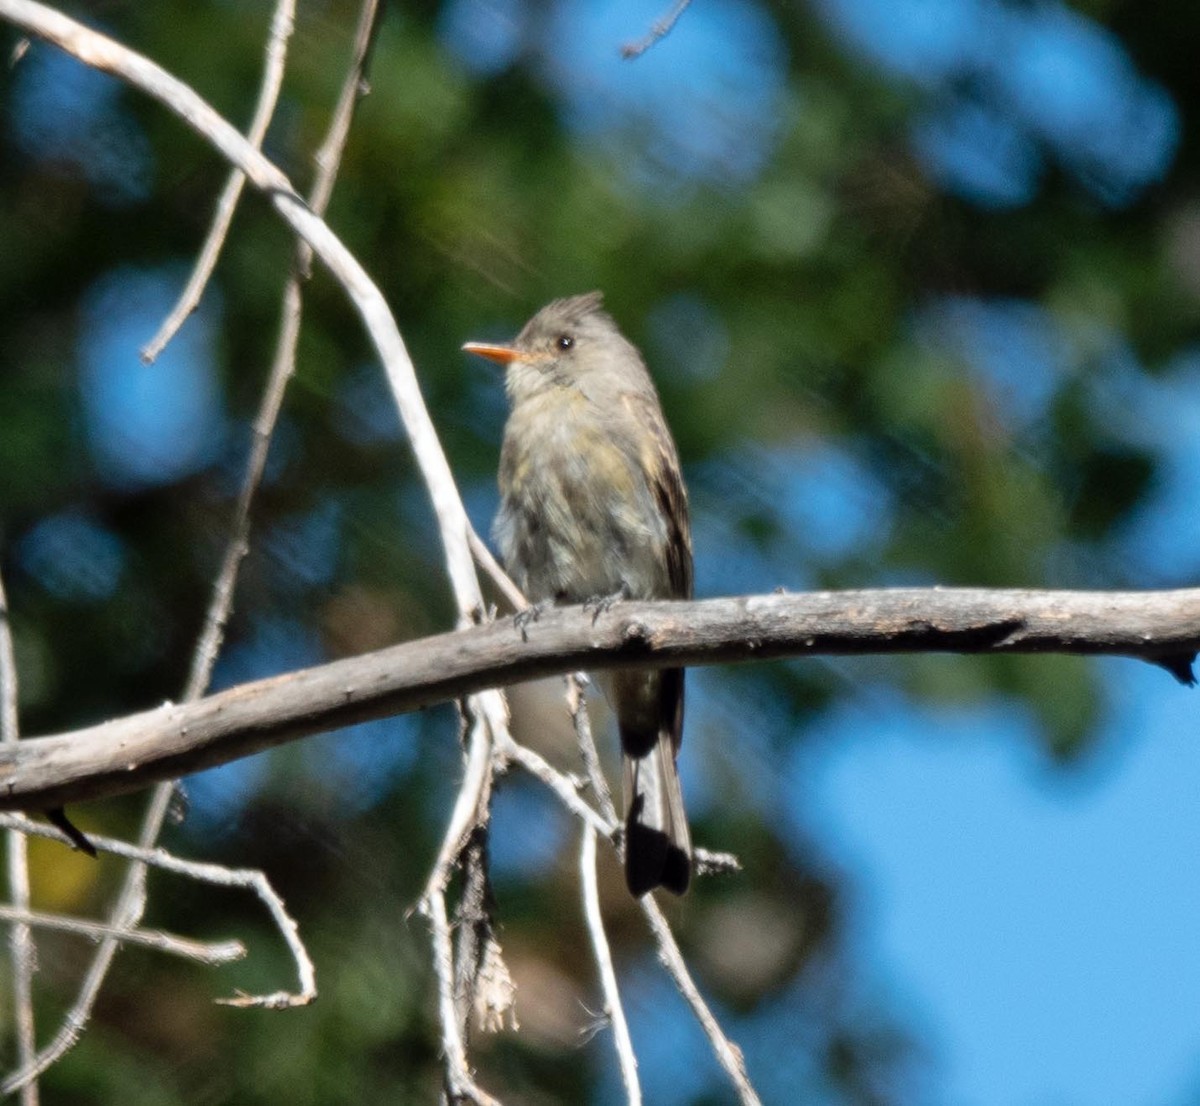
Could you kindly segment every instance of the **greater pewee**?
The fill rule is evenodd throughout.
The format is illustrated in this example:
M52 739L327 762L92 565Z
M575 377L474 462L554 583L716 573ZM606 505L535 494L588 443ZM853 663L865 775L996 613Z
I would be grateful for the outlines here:
M505 365L510 414L505 429L499 472L501 504L493 529L507 570L532 602L578 603L613 598L691 598L693 572L688 506L675 445L667 428L655 388L641 356L602 307L600 292L552 301L532 317L510 346L470 342L463 348ZM628 670L602 673L598 680L616 715L622 748L625 812L625 872L630 891L637 897L660 885L679 895L688 888L691 866L691 846L676 762L683 729L684 670Z

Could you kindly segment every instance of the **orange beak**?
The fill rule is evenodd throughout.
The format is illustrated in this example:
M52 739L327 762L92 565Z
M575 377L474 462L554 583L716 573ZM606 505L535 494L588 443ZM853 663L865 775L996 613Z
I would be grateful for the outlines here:
M461 347L464 351L482 356L498 363L506 365L526 356L523 352L512 347L478 342L467 342Z

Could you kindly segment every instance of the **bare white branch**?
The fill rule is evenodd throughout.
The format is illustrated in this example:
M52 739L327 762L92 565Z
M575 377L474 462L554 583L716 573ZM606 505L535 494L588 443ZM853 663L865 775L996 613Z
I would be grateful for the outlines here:
M524 611L529 605L528 601L495 558L487 546L472 527L468 533L469 546L477 564L493 582L514 611Z
M725 1070L734 1086L742 1106L761 1106L761 1101L750 1082L740 1048L727 1038L692 979L666 918L652 895L646 895L639 902L658 944L660 960L687 1001L709 1040L718 1061Z
M674 0L671 9L653 25L647 35L635 42L628 43L621 48L621 56L628 60L636 58L669 34L690 4L692 0Z
M619 988L605 931L600 907L596 869L597 857L595 832L590 825L584 825L581 836L580 867L586 921L605 999L605 1013L612 1027L615 1046L629 1106L640 1106L642 1099L637 1070L637 1061L620 997Z
M142 350L142 360L148 364L155 360L195 309L212 274L232 221L245 181L244 175L236 169L231 172L217 204L214 218L191 275L178 300L157 332ZM278 0L272 19L265 54L266 61L258 100L247 136L248 141L256 148L260 148L273 115L283 81L287 44L294 28L295 0Z
M472 1103L476 1106L500 1106L499 1100L484 1091L476 1084L468 1064L464 1042L460 1032L456 1014L453 983L454 971L449 921L446 910L444 889L429 890L422 900L421 909L431 925L435 973L438 985L439 1015L442 1030L446 1083L446 1097L449 1103Z
M213 966L225 964L244 958L246 951L244 944L236 939L219 942L202 942L157 930L135 929L118 930L104 923L63 915L16 909L0 904L0 920L15 925L32 926L71 934L95 941L110 939L122 944L134 944Z
M187 860L173 855L160 847L138 847L124 841L99 835L88 835L97 852L114 855L146 867L158 869L181 877L216 886L252 892L266 908L291 953L296 970L298 986L296 992L279 992L266 996L240 996L222 1001L228 1004L272 1007L308 1005L316 998L315 970L306 950L298 935L298 926L288 913L283 901L262 871L255 869L235 869L212 863ZM67 837L54 827L15 814L0 814L0 827L26 835L43 837L70 845Z
M604 819L612 828L618 824L616 810L607 781L602 769L592 732L583 687L587 682L587 676L581 672L566 675L566 699L580 751L592 790Z
M25 1067L32 1065L36 1052L36 1027L33 1002L33 977L36 967L36 948L31 928L27 921L17 921L11 928L10 945L13 979L14 1024L18 1066ZM7 595L0 579L0 743L15 743L19 740L18 679ZM30 892L26 838L11 830L6 836L7 865L9 889L14 909L19 913L28 913ZM37 1082L31 1079L21 1089L21 1106L38 1106L39 1090Z

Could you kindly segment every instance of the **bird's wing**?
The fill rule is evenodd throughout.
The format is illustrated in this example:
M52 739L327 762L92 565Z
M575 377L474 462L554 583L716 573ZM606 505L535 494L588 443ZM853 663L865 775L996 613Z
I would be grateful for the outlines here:
M693 560L688 501L676 448L656 398L638 393L628 393L621 397L627 409L644 431L638 435L640 462L649 488L660 511L666 527L666 546L664 552L667 565L671 598L691 598L693 593Z

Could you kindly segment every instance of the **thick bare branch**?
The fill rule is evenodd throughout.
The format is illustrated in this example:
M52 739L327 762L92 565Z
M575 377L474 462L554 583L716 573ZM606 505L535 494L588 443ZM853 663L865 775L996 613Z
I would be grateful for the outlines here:
M0 809L43 809L132 790L152 782L220 764L304 735L456 699L492 687L582 669L702 665L787 656L916 652L1013 653L1057 652L1138 657L1182 674L1200 644L1200 589L1160 592L1048 592L959 589L902 589L892 590L782 594L692 602L620 603L601 615L578 607L548 610L518 631L509 620L447 633L234 688L186 705L169 705L97 726L0 748Z

